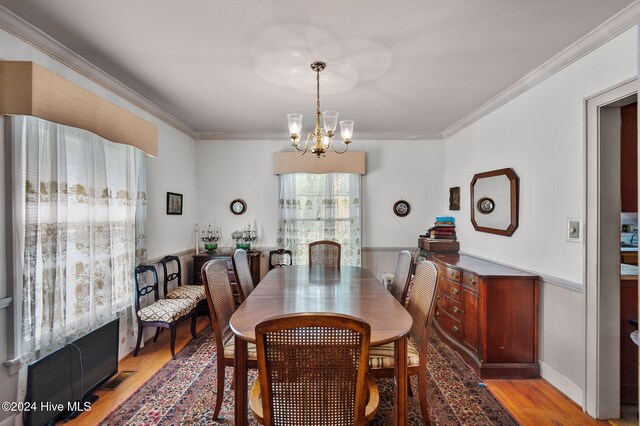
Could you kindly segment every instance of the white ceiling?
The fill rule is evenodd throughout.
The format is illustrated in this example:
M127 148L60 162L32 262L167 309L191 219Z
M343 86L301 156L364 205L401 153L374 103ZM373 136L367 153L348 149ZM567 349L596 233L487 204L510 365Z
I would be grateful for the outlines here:
M286 113L297 112L304 114L303 130L311 130L315 103L315 75L307 66L315 59L327 61L327 70L321 74L321 108L340 111L341 119L355 119L355 135L362 133L440 133L634 1L630 0L475 0L325 0L312 3L298 0L182 0L0 0L6 7L188 125L196 132L221 132L227 134L282 134L286 140Z

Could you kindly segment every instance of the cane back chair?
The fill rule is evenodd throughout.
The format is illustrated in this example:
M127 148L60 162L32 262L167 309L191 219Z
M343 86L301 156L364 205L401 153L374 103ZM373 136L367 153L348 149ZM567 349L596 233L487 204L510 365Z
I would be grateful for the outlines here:
M250 403L252 413L258 422L267 425L302 425L306 426L323 425L339 426L344 425L362 425L375 414L379 401L379 395L375 382L368 374L368 364L370 337L370 327L368 323L347 315L322 313L318 314L291 314L268 319L256 325L256 341L258 356L258 379L251 390Z
M326 240L319 241L316 241L309 244L309 266L318 265L334 266L339 267L341 260L341 245L337 242Z
M214 330L217 358L217 393L213 416L213 420L217 419L221 408L224 395L225 381L225 367L234 365L235 350L234 345L234 334L230 327L230 319L236 309L236 305L230 283L227 261L221 260L210 260L202 266L202 277L209 309L212 326ZM257 368L256 357L256 348L254 344L248 343L248 368Z
M438 274L435 265L430 261L420 261L416 266L413 288L409 298L407 309L413 320L413 324L409 333L407 356L408 375L418 375L419 395L421 410L424 422L428 425L429 421L427 399L427 383L426 368L428 339L434 308L438 281ZM369 361L370 371L374 377L394 377L394 345L392 343L371 348L371 353Z
M413 266L413 261L411 253L405 250L400 252L393 279L389 287L389 291L398 302L404 307L406 299Z
M252 276L246 251L242 249L236 249L232 256L232 264L236 280L240 302L243 303L255 287Z

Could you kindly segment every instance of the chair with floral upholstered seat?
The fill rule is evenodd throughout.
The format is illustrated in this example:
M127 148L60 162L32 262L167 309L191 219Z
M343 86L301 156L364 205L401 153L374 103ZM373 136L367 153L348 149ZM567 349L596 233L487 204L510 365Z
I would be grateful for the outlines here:
M413 319L413 324L409 333L407 357L408 375L418 375L419 397L423 420L429 425L427 398L426 365L427 357L428 337L432 319L438 282L438 274L435 265L430 261L420 261L416 266L414 281L407 308ZM388 344L371 348L369 362L370 371L373 377L394 377L394 343Z
M226 261L213 259L202 265L202 277L205 290L206 298L211 316L211 322L214 330L217 358L217 393L213 416L213 420L217 419L221 408L224 395L225 381L225 366L234 366L235 353L234 334L230 327L230 319L236 309L235 302L229 279L228 265ZM248 343L248 368L257 368L256 357L256 348L254 344Z
M208 314L204 285L194 284L182 284L181 262L178 257L169 255L164 257L161 261L163 267L164 277L164 294L166 299L187 299L192 300L196 303L198 313ZM169 291L169 285L173 280L177 286L173 290ZM170 268L173 272L169 272Z
M195 301L188 299L159 299L159 286L156 268L152 265L140 265L135 268L135 275L136 293L135 304L138 326L138 333L136 345L134 352L134 357L138 355L143 334L143 329L147 327L156 327L156 333L153 341L156 342L161 328L168 328L171 334L170 343L170 347L172 358L175 359L176 326L179 322L191 318L191 333L193 338L197 338L196 331L196 305ZM141 298L153 292L154 301L148 305L141 308ZM151 272L152 279L152 283L147 285L148 275Z

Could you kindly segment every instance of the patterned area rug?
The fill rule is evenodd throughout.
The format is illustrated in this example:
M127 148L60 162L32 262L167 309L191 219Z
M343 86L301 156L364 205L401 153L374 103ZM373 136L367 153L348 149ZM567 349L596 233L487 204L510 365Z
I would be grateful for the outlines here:
M227 367L225 396L221 412L224 421L211 421L216 394L216 352L211 327L207 327L196 340L191 341L178 355L176 360L171 360L157 373L105 419L101 425L192 425L233 424L233 394L230 388L232 369ZM495 399L485 387L479 385L480 380L466 365L458 355L441 342L433 331L429 348L428 375L429 385L428 392L431 423L437 425L517 425L516 421ZM381 397L378 413L369 425L392 425L393 393L393 381L383 379L378 381ZM414 397L409 404L411 425L423 425L417 394L417 377L412 377L411 381L414 391ZM255 379L256 371L250 370L249 389ZM250 424L257 424L251 417Z

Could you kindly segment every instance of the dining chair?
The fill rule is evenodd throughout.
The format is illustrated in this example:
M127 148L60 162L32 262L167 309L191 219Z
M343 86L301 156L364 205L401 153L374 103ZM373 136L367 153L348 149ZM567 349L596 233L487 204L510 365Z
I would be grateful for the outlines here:
M282 249L274 250L269 252L269 271L277 267L283 267L292 265L292 253L290 250Z
M204 286L196 284L188 284L182 285L181 263L178 257L169 255L161 259L161 263L163 267L164 277L164 293L166 299L189 299L193 300L198 304L202 304L206 305L206 300ZM170 291L169 290L169 285L173 280L176 284L176 288ZM173 272L169 273L169 269L173 269ZM176 267L171 267L174 263Z
M240 303L243 303L255 287L249 266L249 262L246 251L242 249L236 249L232 256L232 263L237 285Z
M161 328L168 328L170 331L170 349L173 360L175 357L176 324L191 317L191 333L194 339L197 338L196 331L196 301L189 299L159 299L159 286L157 272L156 268L152 265L138 265L134 271L136 295L135 302L136 315L138 324L138 333L136 345L133 356L137 356L142 339L143 329L147 327L156 327L156 333L153 341L156 342ZM154 296L154 302L141 308L140 303L141 298L152 293ZM150 272L152 275L152 283L147 285L146 280ZM139 287L142 281L143 286Z
M438 284L438 274L435 265L430 261L425 260L417 263L415 273L413 288L409 298L407 310L414 321L409 333L407 356L408 375L418 375L419 397L423 420L428 426L429 420L427 398L427 381L426 368L428 339L435 303L435 296ZM390 343L382 346L372 347L369 362L371 374L376 378L393 377L394 373L394 344Z
M393 296L401 305L405 306L406 299L412 272L413 262L412 256L410 252L406 250L400 252L397 263L393 279L389 287L389 291Z
M236 310L236 306L229 279L228 266L226 260L213 260L209 261L202 266L202 277L207 301L211 315L211 322L214 330L217 358L217 391L213 419L217 419L223 402L225 383L225 366L234 366L235 347L234 334L229 325L230 318ZM256 355L256 348L254 344L248 343L248 368L257 368Z
M376 383L368 374L368 365L370 338L370 327L368 323L354 317L340 314L321 313L317 314L300 313L274 317L257 324L255 329L258 363L258 377L251 391L250 405L253 416L260 423L266 425L361 425L374 416L379 404L379 396Z
M322 240L309 243L309 266L318 265L335 266L340 267L341 251L341 245L336 242L328 240Z

